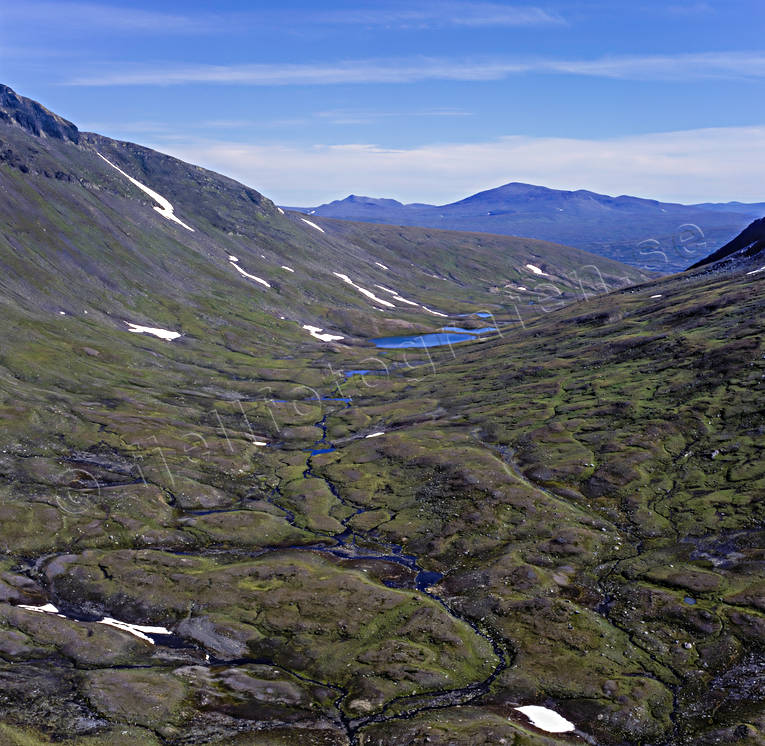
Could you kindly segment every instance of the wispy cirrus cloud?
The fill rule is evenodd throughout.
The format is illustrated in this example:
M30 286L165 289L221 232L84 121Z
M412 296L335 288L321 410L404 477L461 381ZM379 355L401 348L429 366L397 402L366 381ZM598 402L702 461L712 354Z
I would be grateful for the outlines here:
M579 75L602 77L617 79L664 80L670 81L685 80L739 78L765 78L765 51L730 51L697 53L615 57L604 57L596 60L562 61L547 63L550 71Z
M189 136L193 133L199 134L208 131L243 130L284 130L313 127L320 123L335 125L369 125L391 119L462 118L475 116L472 112L454 108L415 109L411 111L397 110L354 109L348 108L312 112L301 117L285 118L224 118L191 120L184 122L184 131ZM110 132L112 136L129 138L138 135L154 136L156 141L160 139L177 139L178 126L167 122L144 120L111 121L95 119L79 122L82 130L100 132Z
M2 8L2 15L5 22L40 28L46 27L61 30L91 32L95 31L112 30L122 33L143 33L169 35L205 34L220 32L231 27L233 18L211 13L187 14L148 10L127 6L117 6L98 3L76 2L43 2L18 3Z
M164 140L155 144L165 152L237 178L285 205L314 205L352 193L395 198L405 201L449 202L490 187L515 180L566 189L586 188L607 194L631 194L671 201L692 202L737 200L763 202L761 165L765 160L765 125L750 127L714 128L609 138L582 139L546 137L510 136L486 142L429 144L410 148L388 148L373 144L354 143L335 145L292 146L275 144L265 145L189 139Z
M389 3L387 7L358 5L344 10L321 10L299 13L285 9L263 8L256 11L226 12L195 11L190 8L181 13L175 13L102 3L41 0L16 4L2 9L5 22L73 31L110 31L122 33L141 33L163 35L208 35L240 32L263 26L288 28L302 25L321 26L360 26L397 29L434 29L446 27L521 27L563 25L565 21L559 14L534 6L509 6L496 3L454 1L435 3L428 0L403 4Z
M401 59L363 59L324 63L213 65L131 65L93 74L79 75L65 82L69 85L80 86L155 85L178 85L195 83L270 86L391 83L413 83L434 80L469 81L495 81L519 74L558 74L628 80L644 80L675 81L708 79L765 78L765 52L730 51L688 54L603 57L591 60L572 60L541 58L517 59L452 59L421 57Z
M442 2L433 2L398 4L392 3L385 7L355 8L318 13L313 17L323 23L366 26L423 29L451 26L462 27L515 27L565 25L565 19L558 14L535 6L509 6L496 3L478 2Z
M317 118L337 125L358 125L369 124L387 119L424 118L444 118L467 117L473 116L472 112L454 108L450 109L435 109L418 110L406 111L382 111L354 109L340 109L318 112L313 115Z
M174 85L196 83L238 84L268 86L388 83L407 83L438 79L451 80L497 80L512 72L523 72L528 66L521 64L510 65L503 63L451 61L421 57L404 60L382 59L351 60L328 63L218 65L189 65L185 66L145 65L122 66L118 69L79 76L68 81L68 85L91 86L134 85Z
M709 2L691 2L693 3L673 4L667 6L666 11L670 14L689 17L709 15L716 11Z

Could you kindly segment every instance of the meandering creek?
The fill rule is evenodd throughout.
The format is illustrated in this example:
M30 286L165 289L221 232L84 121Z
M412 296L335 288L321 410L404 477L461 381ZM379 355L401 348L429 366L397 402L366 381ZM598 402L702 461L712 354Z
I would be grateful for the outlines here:
M314 457L337 451L336 447L329 439L327 421L331 411L314 424L321 436L306 450L305 468L302 475L304 479L322 479L337 500L350 512L341 522L343 530L335 534L317 534L316 544L265 548L266 552L291 551L317 552L341 559L364 560L395 564L408 570L413 576L412 585L400 579L386 582L389 587L411 587L439 604L453 620L469 626L474 633L489 643L498 662L487 677L464 686L398 697L388 702L375 714L353 718L347 715L343 709L350 692L341 685L313 680L303 675L276 665L271 660L249 659L221 659L205 652L204 666L232 666L265 664L279 668L298 679L331 688L338 696L334 703L338 718L346 731L351 744L358 744L358 731L367 725L398 719L410 719L423 712L466 704L486 694L497 677L508 665L508 653L489 631L456 612L439 592L438 584L444 577L441 573L423 566L419 557L405 551L403 547L377 536L366 538L365 546L359 545L351 522L353 518L366 512L367 508L348 502L329 478L315 470ZM143 627L109 619L99 620L61 611L52 606L42 609L76 621L108 623L157 645L200 650L199 645L180 638L167 629ZM444 337L454 342L477 338L472 335L456 330L448 334L420 335L416 337L388 338L395 341L399 348L421 346L423 338L430 337L434 344L444 344ZM296 516L290 509L280 504L281 493L277 485L267 500L280 510L288 524L296 526ZM351 406L350 398L322 398L321 401ZM346 372L346 376L374 373L379 371L355 370ZM199 515L211 512L228 512L224 511L187 511ZM489 332L495 329L485 329L478 332Z
M483 680L462 687L400 697L388 702L380 713L345 721L351 743L357 743L356 732L366 725L399 718L411 718L421 712L467 703L486 693L495 679L508 666L507 653L497 641L472 621L457 614L434 586L444 577L441 573L424 568L416 555L405 553L402 546L376 538L375 542L380 548L375 550L357 545L354 531L350 524L352 518L366 512L366 508L347 503L331 480L315 471L313 461L315 456L338 450L329 442L327 420L329 415L325 414L315 425L322 434L308 451L303 477L307 479L322 479L336 499L353 512L341 522L344 529L341 533L326 536L336 544L331 546L321 544L289 547L294 550L318 552L345 559L370 560L393 563L404 567L414 573L414 588L440 604L452 618L470 626L473 632L490 643L498 662L491 674ZM294 525L295 515L282 507L287 520ZM337 701L338 709L342 712L341 707L347 692Z

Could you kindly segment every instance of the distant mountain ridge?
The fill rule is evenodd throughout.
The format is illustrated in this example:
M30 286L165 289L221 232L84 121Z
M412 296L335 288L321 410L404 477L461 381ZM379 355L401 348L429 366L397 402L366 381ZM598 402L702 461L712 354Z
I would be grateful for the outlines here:
M712 248L731 241L752 219L765 214L765 203L747 205L742 203L686 205L624 195L614 197L586 190L566 191L517 182L512 182L445 205L404 204L395 200L355 195L312 208L290 208L319 216L376 223L428 227L530 237L569 245L645 269L668 273L683 270L691 260L705 257Z

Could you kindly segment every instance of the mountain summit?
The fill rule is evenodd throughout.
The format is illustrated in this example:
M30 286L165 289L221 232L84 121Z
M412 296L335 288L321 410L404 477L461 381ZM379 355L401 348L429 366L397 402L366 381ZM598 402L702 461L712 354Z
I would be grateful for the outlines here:
M734 204L728 211L724 205L684 205L622 195L614 197L585 190L566 191L517 182L512 182L445 205L403 204L394 200L350 197L313 208L294 208L320 216L371 222L528 236L573 246L635 266L664 273L678 272L687 266L689 258L703 258L711 248L731 240L752 218L760 215L763 206Z
M8 86L0 84L0 122L14 123L23 129L39 137L50 137L75 143L79 142L79 131L75 125L50 111L38 103L27 98L19 96Z

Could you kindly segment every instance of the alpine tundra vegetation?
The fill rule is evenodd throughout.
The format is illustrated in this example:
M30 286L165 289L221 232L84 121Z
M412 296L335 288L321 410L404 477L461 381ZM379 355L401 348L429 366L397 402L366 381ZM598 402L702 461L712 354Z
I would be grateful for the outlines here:
M579 249L526 238L349 222L285 210L248 186L146 148L89 133L6 87L0 91L0 743L132 746L171 744L386 746L393 744L748 746L765 743L765 396L765 251L763 221L696 268L664 277Z

